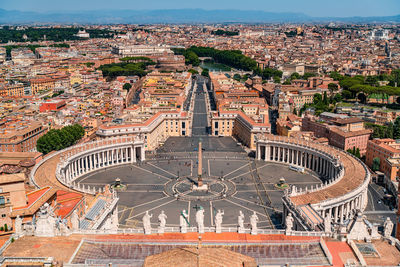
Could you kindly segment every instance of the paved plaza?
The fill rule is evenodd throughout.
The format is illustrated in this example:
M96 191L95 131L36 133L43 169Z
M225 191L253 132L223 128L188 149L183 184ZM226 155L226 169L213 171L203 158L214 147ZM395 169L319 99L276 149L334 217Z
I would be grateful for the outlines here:
M166 226L179 226L179 213L186 209L189 213L189 221L191 225L195 225L195 214L197 209L201 207L205 209L205 226L214 226L214 215L218 209L224 210L223 227L236 227L240 209L246 217L245 223L249 223L249 216L255 211L260 219L259 228L281 228L280 213L283 207L281 199L283 191L274 186L283 177L288 184L303 187L322 183L314 173L302 174L289 170L287 165L267 163L249 158L243 150L237 145L232 138L215 138L206 136L202 138L203 146L203 166L202 171L205 182L214 183L214 187L209 189L217 194L220 189L219 181L223 180L233 185L235 191L225 197L203 201L193 197L189 199L178 199L166 192L167 184L183 180L187 186L197 181L198 160L197 155L199 153L190 148L196 138L170 138L159 151L169 151L153 155L149 155L146 161L140 164L112 167L83 177L79 181L86 185L101 187L107 184L112 184L116 178L120 178L124 188L118 192L119 198L119 219L121 228L126 227L141 227L141 221L144 214L147 210L153 215L152 222L156 228L158 215L163 209L168 217ZM229 142L233 144L236 151L232 151L232 146L227 147L228 152L224 150ZM184 195L193 195L193 193L182 190ZM174 147L178 151L171 151ZM198 144L193 144L196 149Z

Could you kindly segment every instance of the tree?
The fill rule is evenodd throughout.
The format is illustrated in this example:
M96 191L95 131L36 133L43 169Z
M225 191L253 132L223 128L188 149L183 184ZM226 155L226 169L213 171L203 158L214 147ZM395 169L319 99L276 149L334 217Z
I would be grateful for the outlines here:
M329 83L328 86L328 90L329 90L331 95L333 95L333 92L336 92L338 89L338 85L335 83Z
M290 80L299 79L301 78L301 75L299 73L295 72L290 75Z
M400 139L400 117L397 117L394 123L393 128L393 139Z
M344 99L348 99L352 98L352 93L351 92L347 90L343 90L342 93L343 100Z
M317 75L314 73L304 73L304 75L302 77L303 80L307 80L311 77L315 77Z
M80 139L84 136L85 132L84 128L78 124L74 124L76 125L67 126L60 129L53 129L49 131L38 139L37 144L37 150L42 153L46 154L54 150L60 150L73 145L76 141Z
M323 95L323 103L324 105L328 105L329 104L326 90Z
M365 79L364 83L371 86L378 86L378 77L376 76L367 76Z
M318 103L322 102L322 95L318 93L317 93L315 94L314 95L313 102L314 104L318 104Z
M193 75L198 74L198 71L194 69L190 69L187 71Z
M380 169L380 159L379 157L375 157L373 160L372 165L372 170L375 171L379 171Z
M342 101L342 95L338 93L339 94L335 94L335 96L333 98L334 102L338 103Z
M278 76L273 76L274 83L280 83L281 81L280 77Z
M209 77L209 69L205 68L204 68L201 73L202 76Z
M240 74L236 74L238 73L234 74L233 79L237 80L238 81L242 80L241 79L241 78Z
M184 54L185 58L186 65L187 64L191 64L193 66L198 66L200 65L200 61L198 57L194 52L190 51L189 51Z
M356 148L355 155L357 158L361 158L360 152L359 148Z
M123 86L123 89L128 91L129 92L132 87L133 86L129 83L125 83Z

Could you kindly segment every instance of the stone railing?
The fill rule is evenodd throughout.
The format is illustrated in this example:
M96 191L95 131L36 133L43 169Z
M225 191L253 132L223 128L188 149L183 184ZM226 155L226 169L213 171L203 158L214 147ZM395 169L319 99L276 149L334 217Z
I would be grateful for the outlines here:
M74 230L73 234L97 235L120 234L144 234L144 228L123 228L116 230L94 229L84 229ZM320 231L291 231L288 234L285 230L273 229L258 229L256 234L271 235L283 235L298 236L321 237L327 237L331 234ZM165 233L179 233L181 228L177 227L165 227L164 230ZM235 233L239 232L238 231L238 227L221 227L222 233L230 232ZM204 232L211 232L215 233L216 231L215 227L204 227ZM187 232L198 232L198 227L192 226L187 228ZM158 229L156 228L152 228L151 234L158 234ZM252 229L244 229L244 234L250 234Z

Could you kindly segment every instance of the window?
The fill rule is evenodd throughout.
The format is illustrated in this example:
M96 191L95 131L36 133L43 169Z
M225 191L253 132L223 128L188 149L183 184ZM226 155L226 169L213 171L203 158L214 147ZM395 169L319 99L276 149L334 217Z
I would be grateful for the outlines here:
M5 200L4 196L0 196L0 205L5 205Z

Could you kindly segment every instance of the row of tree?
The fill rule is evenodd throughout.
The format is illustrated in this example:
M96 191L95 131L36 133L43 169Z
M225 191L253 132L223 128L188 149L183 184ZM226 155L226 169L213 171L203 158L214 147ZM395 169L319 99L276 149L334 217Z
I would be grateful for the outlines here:
M328 97L326 92L322 95L318 93L315 94L313 98L313 103L307 104L304 105L300 110L300 116L306 109L311 108L313 108L315 113L317 116L323 112L333 112L335 108L335 104L342 101L342 97L341 94L333 94L332 93L330 97ZM297 114L297 111L293 112Z
M362 103L366 103L369 98L374 97L379 97L382 101L390 96L400 96L400 87L398 87L400 84L400 70L394 70L391 75L365 76L357 75L353 77L343 76L336 72L331 72L330 77L338 81L341 87L343 88L342 95L345 99L351 99L358 98ZM379 81L385 81L389 84L384 86L379 86ZM400 103L400 99L396 99L398 103Z
M143 58L139 60L139 62L134 63L131 61L137 61L137 59L128 59L123 62L101 65L98 69L102 71L103 77L106 77L110 79L113 79L118 76L129 76L136 75L140 77L141 77L145 76L148 72L146 70L149 65L155 65L156 63L149 59L143 59Z
M184 55L187 63L189 63L195 66L198 66L200 62L198 57L209 57L213 58L215 62L220 63L239 69L247 71L253 71L257 69L257 62L254 60L242 54L241 50L220 50L209 47L201 47L193 46L187 49L174 49L174 53L177 54Z
M385 138L396 139L400 139L400 117L397 117L393 124L391 122L386 125L380 125L372 123L367 122L365 123L365 127L373 130L372 137L373 138Z
M239 32L237 31L227 31L219 29L215 31L210 32L214 35L221 36L235 36L239 35Z
M74 124L76 125L66 126L61 129L53 129L49 131L38 139L37 144L37 150L42 153L46 154L54 150L60 150L70 146L76 143L76 141L80 139L84 136L85 132L84 128L78 124Z
M9 28L8 26L4 26L0 31L0 43L6 43L10 41L17 42L39 41L45 39L51 41L60 42L66 40L78 40L82 38L75 36L78 32L80 28L34 28L30 27L26 29L18 30ZM90 38L112 38L116 32L111 31L106 29L85 29L90 34Z

